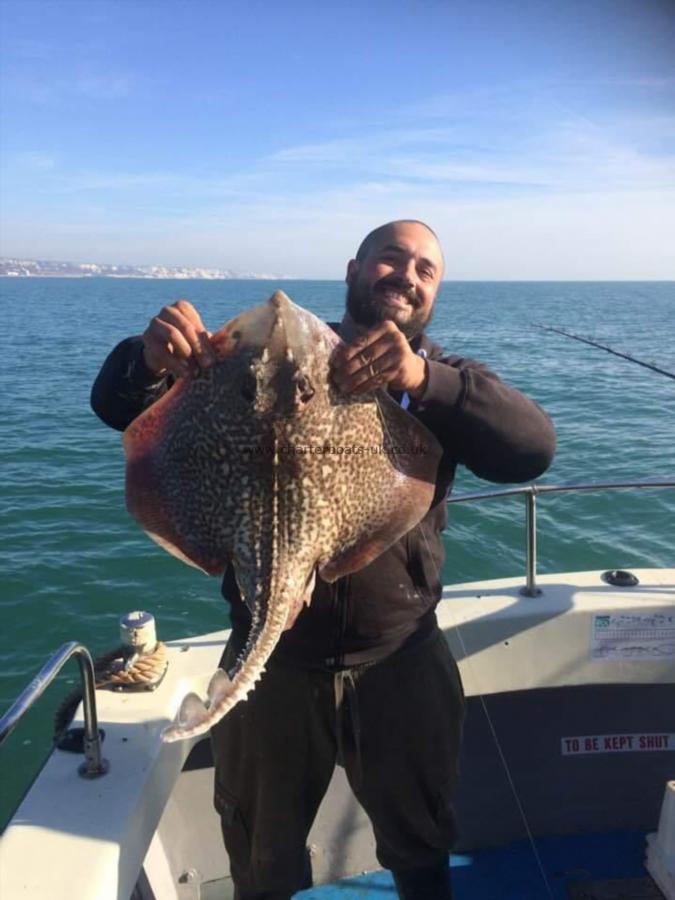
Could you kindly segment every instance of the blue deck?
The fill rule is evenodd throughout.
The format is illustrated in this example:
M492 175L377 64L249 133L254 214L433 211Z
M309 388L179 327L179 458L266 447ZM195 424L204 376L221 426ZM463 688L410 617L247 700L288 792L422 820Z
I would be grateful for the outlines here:
M644 832L618 832L606 834L536 839L536 846L549 886L545 883L530 842L520 842L503 848L452 857L453 891L457 900L568 900L568 889L572 884L604 879L644 878L647 874L643 864L646 845ZM334 884L303 891L294 896L299 900L395 900L397 895L390 875L384 871L357 878L349 878Z

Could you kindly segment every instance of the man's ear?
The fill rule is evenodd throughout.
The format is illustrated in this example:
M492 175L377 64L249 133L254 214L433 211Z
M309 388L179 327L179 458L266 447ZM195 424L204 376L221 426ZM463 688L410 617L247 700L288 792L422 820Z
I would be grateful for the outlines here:
M354 278L357 276L359 268L359 264L356 259L352 259L348 261L346 276L345 280L348 285L350 285Z

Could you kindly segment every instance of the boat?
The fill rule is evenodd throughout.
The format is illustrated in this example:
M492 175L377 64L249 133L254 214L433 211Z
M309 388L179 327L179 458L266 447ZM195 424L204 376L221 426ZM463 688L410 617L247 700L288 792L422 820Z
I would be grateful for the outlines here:
M591 491L673 489L675 479L566 485L534 484L451 497L449 503L498 502L501 497L522 496L525 501L526 572L514 577L445 586L437 617L460 668L468 704L457 808L461 839L451 858L457 900L529 900L555 898L575 900L641 900L675 895L675 568L621 570L622 547L604 570L537 575L537 498L551 494ZM0 743L73 655L80 662L84 696L59 748L54 748L0 839L0 889L5 900L215 900L234 896L212 797L213 766L208 738L166 744L159 733L173 717L185 692L203 693L229 634L224 630L166 643L167 665L147 690L119 691L96 688L91 654L75 640L59 649L0 721ZM314 886L296 895L303 900L394 899L396 895L389 873L378 871L373 839L365 814L351 794L342 769L338 766L308 840ZM151 618L134 612L122 626L133 633ZM135 660L159 647L154 639L136 645Z

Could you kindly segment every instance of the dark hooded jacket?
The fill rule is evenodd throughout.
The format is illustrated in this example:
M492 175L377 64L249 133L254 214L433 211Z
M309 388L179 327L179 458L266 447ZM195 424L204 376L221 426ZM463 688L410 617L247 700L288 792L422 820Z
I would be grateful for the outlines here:
M536 403L503 382L481 362L447 354L423 334L412 341L412 349L427 355L427 381L422 397L411 401L407 410L433 432L443 448L433 503L422 521L368 566L329 585L318 578L310 606L301 612L293 628L283 634L275 652L280 657L307 666L335 669L378 659L425 638L435 627L435 607L441 595L441 572L445 554L441 534L446 525L446 497L452 488L457 464L464 465L482 479L500 483L523 482L540 476L549 466L555 450L555 433L550 418ZM141 338L135 337L122 341L107 358L93 386L91 398L94 411L108 425L122 431L141 412L170 388L172 379L153 376L143 362ZM230 605L234 644L243 646L252 617L240 596L231 565L225 573L221 592ZM391 391L392 397L400 402L402 395Z

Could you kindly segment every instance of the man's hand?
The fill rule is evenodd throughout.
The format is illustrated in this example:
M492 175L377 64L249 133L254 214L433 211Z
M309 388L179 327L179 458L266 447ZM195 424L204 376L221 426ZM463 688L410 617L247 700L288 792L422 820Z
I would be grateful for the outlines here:
M395 390L406 391L414 399L422 394L426 381L426 365L424 360L413 352L405 336L393 322L387 320L370 329L349 344L338 347L332 359L333 379L337 387L345 393L360 394L386 385Z
M203 324L198 312L188 301L181 299L175 303L165 307L150 322L142 336L144 360L148 369L159 376L169 372L178 377L187 375L195 365L204 368L213 363L215 358L209 342L210 334Z

